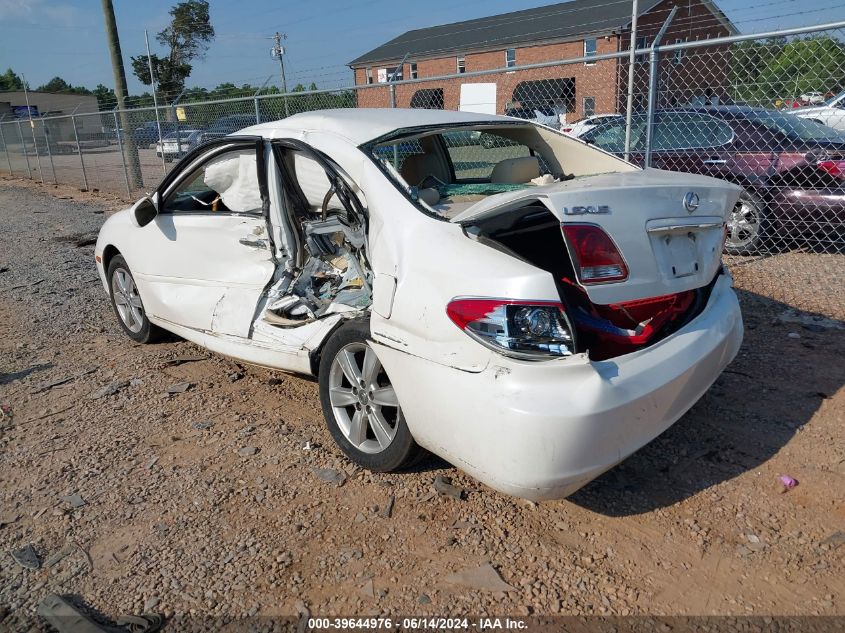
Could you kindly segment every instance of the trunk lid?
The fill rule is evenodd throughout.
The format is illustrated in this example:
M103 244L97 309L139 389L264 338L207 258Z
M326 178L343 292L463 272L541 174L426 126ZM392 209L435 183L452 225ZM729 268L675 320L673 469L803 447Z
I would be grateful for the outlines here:
M468 226L523 213L527 206L541 203L562 223L593 224L602 228L616 244L628 267L628 278L623 281L584 286L590 300L597 304L607 305L678 293L707 285L714 277L721 263L724 221L740 195L741 187L714 178L652 169L592 176L491 196L473 205L452 218L452 222Z

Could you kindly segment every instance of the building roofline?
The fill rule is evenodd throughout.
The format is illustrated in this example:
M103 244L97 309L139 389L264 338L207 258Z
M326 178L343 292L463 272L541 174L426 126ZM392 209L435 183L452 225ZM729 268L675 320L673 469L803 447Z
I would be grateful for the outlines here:
M510 42L506 41L483 47L457 47L447 50L441 50L419 55L409 56L406 63L437 59L459 52L466 54L475 54L502 51L508 48L528 48L536 46L549 45L575 42L591 36L596 37L614 37L620 35L619 31L615 29L610 31L604 30L592 32L585 32L576 36L547 38L526 42ZM401 58L396 56L395 58L382 58L360 63L349 62L347 66L353 70L376 65L389 65L393 63L398 64Z

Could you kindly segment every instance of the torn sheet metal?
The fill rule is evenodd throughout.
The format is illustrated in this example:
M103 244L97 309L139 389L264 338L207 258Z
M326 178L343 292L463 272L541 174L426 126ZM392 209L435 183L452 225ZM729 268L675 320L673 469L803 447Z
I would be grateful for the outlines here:
M323 221L312 221L303 224L305 249L309 255L301 271L287 273L271 288L263 318L266 322L283 327L298 326L328 314L364 309L372 303L371 275L364 256L365 239L362 228L351 228L336 216Z

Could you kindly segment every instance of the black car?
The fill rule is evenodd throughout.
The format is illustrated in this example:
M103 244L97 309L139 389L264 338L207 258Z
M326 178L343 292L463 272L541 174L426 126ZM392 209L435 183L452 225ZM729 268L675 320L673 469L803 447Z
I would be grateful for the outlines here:
M134 141L137 146L143 147L159 141L159 125L162 137L177 130L177 123L168 121L163 121L159 122L153 121L148 121L133 130L132 135Z

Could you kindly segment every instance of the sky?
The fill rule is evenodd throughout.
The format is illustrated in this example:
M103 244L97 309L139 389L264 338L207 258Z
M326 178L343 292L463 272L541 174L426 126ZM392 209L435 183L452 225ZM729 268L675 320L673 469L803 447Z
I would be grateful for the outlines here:
M260 85L269 77L269 85L281 85L278 62L270 56L274 31L286 33L286 64L288 85L316 83L319 88L335 88L352 84L352 75L345 63L408 30L550 4L541 0L433 0L411 2L399 0L313 0L294 2L287 0L210 0L211 20L217 34L204 60L196 61L187 85L211 88L223 82ZM0 73L9 67L24 75L33 89L58 75L72 84L93 88L99 83L112 87L113 83L100 0L0 0ZM845 20L845 1L815 0L715 0L742 33ZM146 88L132 75L129 57L145 52L144 29L149 30L152 52L165 53L153 36L169 22L168 11L177 0L113 0L130 93L137 94Z

